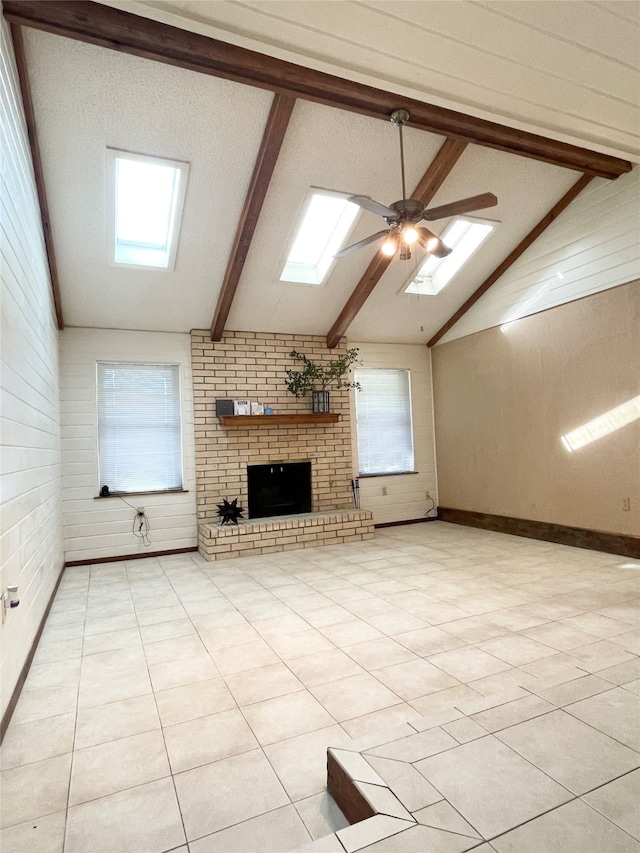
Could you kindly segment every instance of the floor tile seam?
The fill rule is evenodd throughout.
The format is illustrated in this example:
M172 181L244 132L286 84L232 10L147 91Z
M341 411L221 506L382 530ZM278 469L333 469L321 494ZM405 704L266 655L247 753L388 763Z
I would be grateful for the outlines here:
M509 633L514 637L520 637L548 648L555 654L562 653L566 650L556 648L547 642L527 636L524 632L533 630L540 627L544 627L550 625L556 625L560 623L556 620L548 620L550 621L529 628L517 629L513 631L509 629ZM502 636L495 638L491 638L487 640L479 641L489 643L496 639L503 639L503 637ZM531 661L526 661L523 663L530 663L546 659L544 658L538 658ZM576 648L580 646L580 643Z
M12 829L26 823L32 823L55 814L65 813L65 819L64 823L65 827L65 834L66 832L66 827L68 812L67 806L49 811L47 811L27 820L21 820L16 823L13 823L0 826L0 835L7 830Z
M185 843L189 845L207 838L211 838L216 835L229 829L240 826L254 819L263 817L290 806L294 807L295 810L309 835L309 842L304 841L304 844L310 843L314 840L306 826L302 817L295 808L295 802L291 801L286 805L283 805L271 808L257 815L252 816L216 830L212 833L190 838L185 834L186 841ZM278 776L278 780L282 786L282 784ZM284 793L288 796L286 789ZM293 848L294 851L298 848Z
M615 779L614 779L576 797L592 809L619 829L626 833L636 842L640 842L640 833L638 838L618 823L611 817L603 812L599 807L585 800L584 798L600 789L606 787L610 784L634 773L638 773L638 769L628 771Z
M452 744L420 758L412 760L408 760L395 758L390 760L398 761L413 766L419 762L426 760L436 755L443 755L469 743L470 742L461 743L457 741L453 735L451 735L442 728L442 724L428 729L418 732L419 735L428 732L432 732L437 728L446 735L452 738L456 742ZM494 735L494 733L486 732L473 740L474 743L485 739ZM435 786L431 780L427 780L431 785ZM413 767L419 772L424 775L417 767ZM402 740L403 738L395 740L396 743ZM413 735L408 735L405 737L413 737ZM385 757L383 756L372 756L375 757Z
M408 700L405 700L389 687L382 682L371 672L363 668L365 674L371 676L381 686L392 693L398 700L398 702L393 704L406 704ZM314 687L321 687L327 684L335 685L350 678L359 677L359 676L348 676L328 682L324 684L314 685ZM313 694L316 699L325 707L321 700ZM343 649L339 647L335 647L338 651L343 651ZM375 713L373 712L368 712L359 716L365 716L369 713ZM346 718L349 720L358 718L357 716L352 718ZM313 692L312 688L308 688L309 692ZM388 708L393 706L384 706ZM377 710L385 710L383 708ZM344 720L341 722L345 722L348 720ZM324 708L329 713L328 709Z
M561 708L553 707L553 708L545 710L531 717L511 723L493 731L485 730L489 734L497 736L501 733L522 724L536 720L561 710ZM483 724L476 720L472 720L476 723L484 728ZM468 719L473 719L472 717L468 717Z
M151 686L151 694L153 698L157 718L160 725L160 732L162 739L167 766L172 786L176 804L182 827L183 837L186 843L187 839L186 828L182 809L178 794L167 745L157 700L156 693L151 676L149 665L144 647L142 643L148 679ZM138 630L140 630L140 626L137 613L136 614L136 621L138 625ZM65 837L65 847L66 845L66 835Z
M609 780L598 785L580 794L575 795L578 800L589 795L605 787L626 777L638 772L640 769L640 764L638 767L632 768L623 772ZM595 809L595 806L591 807Z
M570 799L542 812L535 816L499 834L485 839L488 844L534 821L574 802L579 801L606 820L610 824L623 832L636 842L639 840L610 818L589 803L583 800L583 797L601 787L604 787L611 782L607 782L584 794L572 796ZM636 771L627 771L631 773ZM629 773L624 773L623 776Z
M95 796L72 803L70 801L70 793L71 785L69 785L69 800L67 810L68 811L79 806L98 801L107 797L114 796L133 789L140 788L150 783L160 781L164 779L168 779L173 776L168 760L167 763L167 772L160 776L154 776L154 778L147 779L143 782L138 782L132 785L130 785Z
M524 760L540 772L547 776L553 781L557 784L574 794L567 786L555 778L548 772L534 763L531 759L527 758L527 756L523 755L513 746L501 740L499 736L502 731L493 734L503 745L507 747ZM640 767L640 753L630 747L626 746L626 744L620 744L635 753L638 757L638 764L634 767L627 771L619 775L625 775L629 772L632 772ZM607 737L609 736L604 733L598 731L600 730L595 729L599 734L604 735ZM619 777L615 777L602 784L608 784L608 782L614 781L614 779ZM575 798L584 795L582 794L575 794ZM549 714L556 712L554 711L550 711ZM561 711L564 709L556 709ZM522 721L526 723L530 721ZM577 720L581 723L583 721ZM614 740L613 738L610 739Z
M455 813L475 831L481 844L484 840L482 835L479 831L476 826L471 823L471 821L466 818L447 798L443 796L443 799ZM428 783L431 784L438 793L442 793L432 783ZM441 827L434 827L445 831L449 831L454 832L451 830L447 830ZM423 807L414 811L420 811L425 807ZM465 834L463 833L453 833L456 834ZM415 816L415 812L411 813ZM468 837L473 837L471 836L465 836Z
M469 648L473 648L479 651L484 651L477 647L476 643L467 643L466 646L451 650L448 652L437 652L424 658L429 663L436 667L445 674L460 681L458 677L448 672L431 659L437 655L454 653L468 650ZM468 681L459 682L470 687L474 680L475 682L494 675L499 675L509 670L501 670L489 675L483 675L478 678L472 679ZM501 664L508 663L487 652L483 652ZM519 669L519 667L515 667L509 664L507 664L508 669Z
M263 752L267 761L268 761L268 757L264 751L263 746L255 731L246 715L242 709L249 706L241 706L238 702L228 681L226 676L221 672L218 669L214 661L213 660L214 665L219 673L219 675L223 682L227 691L232 698L235 704L237 710L241 713L245 723L248 727L256 741L259 747ZM286 668L290 675L297 679L297 677L284 660L280 656L276 651L272 649L278 658L281 664ZM335 719L331 713L320 703L327 714L334 720L334 724L339 724ZM272 767L273 770L281 784L286 794L286 790L274 768ZM308 688L304 684L303 686L304 690L313 696ZM258 704L262 701L271 701L269 700L259 700L255 703L248 703L253 705ZM230 677L239 673L233 673L227 675ZM317 701L320 701L314 696L313 698ZM277 744L282 741L276 741ZM270 761L268 765L272 766ZM317 728L324 728L321 726ZM275 698L281 698L279 697L272 697ZM197 627L195 626L197 633ZM293 691L296 692L301 692L299 691ZM290 695L288 694L282 694L285 695ZM200 637L200 638L202 642L202 638ZM209 655L211 657L210 652ZM318 729L314 729L314 731ZM154 693L155 696L155 690Z
M3 773L7 771L30 767L43 761L47 761L67 755L72 755L75 751L73 747L72 748L64 751L49 755L45 758L36 759L9 766L6 766L3 762L0 768L0 772ZM30 725L28 723L18 725ZM41 718L44 719L53 719L51 718Z
M543 774L548 779L556 785L560 787L574 798L580 796L575 794L569 789L544 770L536 765L529 759L525 756L520 754L515 748L501 740L496 733L487 733L487 735L477 739L472 743L475 743L488 737L495 739L503 746L510 750L515 756L524 761L537 772ZM439 755L464 746L456 743L455 745L435 754ZM433 782L425 776L428 782L433 785ZM429 755L427 758L433 757ZM419 761L425 759L417 759ZM423 775L422 771L418 771Z
M568 710L568 706L564 706L559 709L570 715L572 718L585 725L602 735L608 737L622 746L636 753L640 756L640 749L637 749L622 741L616 736L612 735L607 732L600 729L594 724L586 720L585 720ZM569 704L577 704L582 701L586 701L597 696L601 696L611 691L607 690L586 698ZM612 686L611 690L622 689L621 686ZM638 695L632 693L631 691L631 695Z

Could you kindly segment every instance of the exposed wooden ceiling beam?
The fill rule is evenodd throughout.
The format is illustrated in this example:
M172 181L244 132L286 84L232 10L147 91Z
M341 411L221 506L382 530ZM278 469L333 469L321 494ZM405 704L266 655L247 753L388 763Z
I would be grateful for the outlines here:
M632 165L625 160L433 105L288 62L87 0L3 0L4 16L12 22L181 67L370 116L387 119L394 110L401 108L409 110L412 127L444 136L482 145L579 171L612 179L630 170Z
M337 346L340 340L366 301L393 259L378 251L375 255L326 337L327 347L332 348ZM466 142L447 138L410 197L421 201L424 205L428 205L456 163L467 146Z
M37 135L34 111L26 63L22 34L20 26L11 24L11 33L23 104L30 148L34 171L35 180L50 276L50 280L58 329L64 329L64 323L61 298L52 233L47 202L43 171Z
M296 100L285 95L275 94L237 228L211 327L211 340L220 342L261 211L295 102Z
M593 179L594 175L583 175L540 221L493 272L488 277L427 343L428 348L434 346L480 298L506 271L578 195Z

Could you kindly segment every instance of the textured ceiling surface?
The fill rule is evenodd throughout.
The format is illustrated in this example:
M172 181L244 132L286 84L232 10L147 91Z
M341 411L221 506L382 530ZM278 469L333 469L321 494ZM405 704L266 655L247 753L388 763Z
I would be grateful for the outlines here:
M272 100L272 93L37 31L25 29L25 43L67 325L184 332L210 326L249 181ZM390 123L298 100L291 119L226 326L231 329L326 334L376 252L372 246L336 262L323 286L305 286L278 281L305 197L312 186L370 195L387 205L401 196L397 130ZM352 339L425 343L579 177L577 173L478 146L469 145L433 200L434 205L490 190L498 196L499 206L477 214L498 223L494 233L470 262L437 297L407 296L402 290L421 257L405 263L395 259L347 333ZM190 162L190 172L175 270L166 272L115 267L107 261L106 146ZM415 52L414 34L444 26L441 6L488 6L495 21L510 16L512 5L522 6L519 18L528 17L527 29L543 31L530 2L514 4L262 2L258 4L215 2L152 4L190 15L187 28L202 29L193 19L244 13L245 30L280 21L282 39L303 25L286 23L305 14L305 30L313 32L319 17L330 30L329 6L335 19L362 11L362 29L350 33L362 41L375 20L393 33L400 26ZM408 189L414 187L445 140L409 127L404 131ZM378 216L362 211L349 238L349 243L385 227ZM577 32L569 57L579 49L611 64L614 48L603 47L602 55L586 45L588 33ZM457 35L481 44L483 36L466 26ZM334 42L318 33L317 52ZM424 17L423 5L437 11L431 25ZM448 220L440 220L432 229L441 234ZM410 27L407 18L412 7L416 11ZM620 3L620 15L632 5ZM394 88L391 74L384 88ZM380 57L380 74L388 59ZM617 52L625 53L624 37Z

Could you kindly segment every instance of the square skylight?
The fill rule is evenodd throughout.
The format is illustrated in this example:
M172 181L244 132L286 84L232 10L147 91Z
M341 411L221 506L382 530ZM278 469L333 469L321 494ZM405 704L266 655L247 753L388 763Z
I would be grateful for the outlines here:
M433 255L428 255L417 274L404 289L405 293L428 295L435 295L441 291L489 235L494 227L494 223L460 217L456 217L446 228L440 237L443 243L452 249L451 253L443 258L438 258Z
M116 264L163 269L172 269L174 265L189 167L188 163L174 161L108 149L109 173L109 224L110 261Z
M332 265L334 254L339 251L356 217L360 210L358 206L348 201L346 196L336 192L317 189L312 189L307 197L301 222L279 280L314 285L321 284Z

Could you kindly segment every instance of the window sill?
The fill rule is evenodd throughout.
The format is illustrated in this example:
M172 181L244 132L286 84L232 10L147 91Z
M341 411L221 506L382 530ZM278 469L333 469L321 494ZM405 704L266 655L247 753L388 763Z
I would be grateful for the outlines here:
M380 477L402 476L419 474L419 471L413 470L415 471L388 472L365 474L358 474L358 479L364 479Z
M168 489L164 490L145 491L135 492L112 492L108 495L102 495L94 496L94 500L100 500L112 498L124 498L128 496L149 495L172 494L181 494L188 493L188 490L184 489Z

